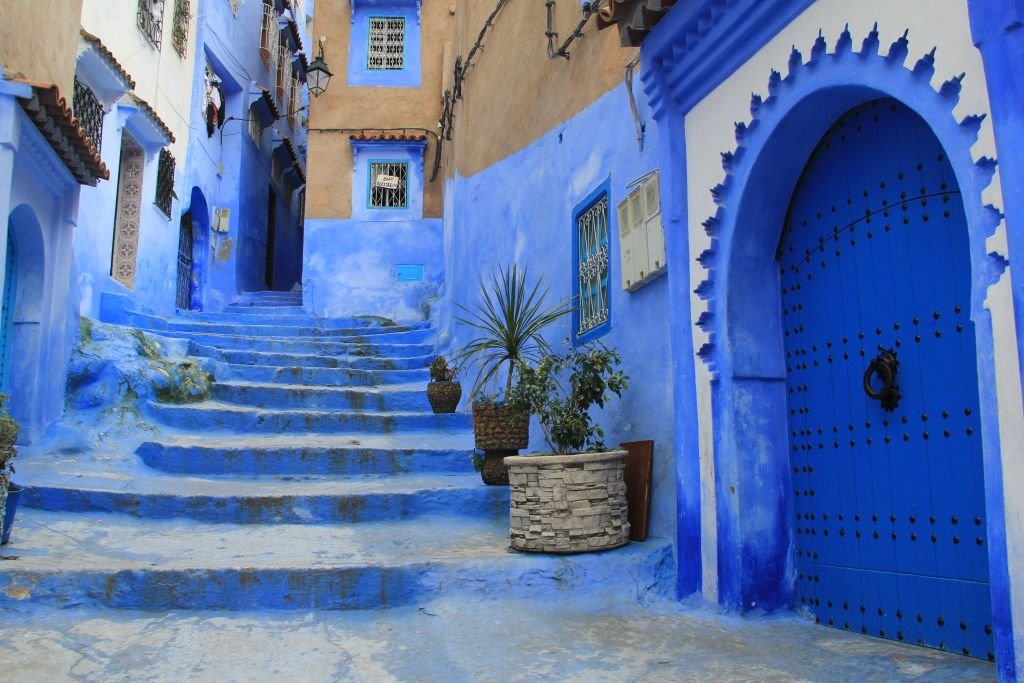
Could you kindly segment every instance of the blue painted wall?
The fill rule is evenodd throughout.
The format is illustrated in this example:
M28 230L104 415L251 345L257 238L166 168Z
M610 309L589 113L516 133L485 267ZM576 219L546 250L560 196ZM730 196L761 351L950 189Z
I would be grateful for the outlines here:
M160 144L138 133L132 118L140 115L137 107L116 103L103 120L103 140L101 155L110 173L110 179L99 183L94 187L82 187L78 223L74 235L76 301L81 315L93 317L98 315L100 297L105 292L127 294L146 306L161 313L172 313L174 302L174 270L176 266L177 233L176 222L159 210L154 203ZM132 136L145 150L145 163L140 209L138 247L134 288L129 289L110 276L122 137L126 134ZM180 190L183 172L177 159L175 189ZM172 200L171 216L176 216L181 202Z
M193 307L217 311L232 301L239 292L265 290L264 273L266 257L269 192L277 194L274 289L289 290L300 281L302 252L298 197L301 181L289 170L290 162L284 163L276 176L272 155L286 156L280 146L287 136L298 150L305 147L305 135L299 112L294 130L283 113L281 119L273 119L265 105L256 104L264 128L258 141L250 136L248 119L264 88L273 91L276 77L264 64L259 53L262 3L242 3L236 16L227 2L204 3L197 30L197 56L193 81L191 120L192 127L183 189L186 199L181 210L194 213L193 284ZM208 62L221 80L226 102L226 122L208 137L205 118L205 72ZM211 231L215 209L230 210L229 231L221 233ZM301 107L302 101L292 104L293 110ZM304 33L304 17L298 23ZM177 239L177 223L172 231ZM302 47L309 49L307 38Z
M0 325L11 324L12 350L8 389L10 412L21 424L20 442L34 440L63 410L66 363L77 332L75 299L69 295L72 273L72 235L79 199L79 187L52 149L25 114L15 98L31 94L27 86L6 83L0 68L0 244L4 258L0 260L6 269L6 252L9 234L17 252L17 271L0 273L0 280L8 277L16 279L16 300L12 318L0 321Z
M429 317L444 275L442 219L386 221L307 219L305 225L304 295L306 303L319 315L338 317L368 314L380 315L398 321L424 320ZM400 282L397 277L397 265L423 265L423 281Z
M631 388L599 417L608 444L641 439L655 440L654 482L651 515L651 534L667 539L676 535L676 490L673 446L676 435L672 397L673 393L668 292L669 277L660 277L631 294L621 289L617 204L627 196L626 184L659 167L658 134L649 127L644 152L639 151L625 87L618 86L571 119L517 153L468 178L456 177L448 182L445 195L445 260L448 267L440 322L442 352L460 348L474 335L472 330L455 322L457 303L472 307L478 303L478 275L515 262L527 268L531 277L542 276L550 291L548 303L571 297L574 285L573 210L605 182L609 189L611 327L599 339L622 353L624 370L631 378ZM557 351L571 334L571 319L565 316L545 336ZM535 423L531 430L531 450L544 451L543 436ZM641 95L640 112L645 121L650 115ZM473 383L471 374L463 383Z

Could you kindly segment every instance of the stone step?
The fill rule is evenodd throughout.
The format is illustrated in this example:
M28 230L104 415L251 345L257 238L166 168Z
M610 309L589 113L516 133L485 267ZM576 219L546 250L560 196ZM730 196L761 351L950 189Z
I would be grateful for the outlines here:
M423 474L394 476L351 476L343 479L317 476L191 477L162 474L135 477L87 472L71 477L56 477L50 472L37 472L24 478L27 485L20 504L30 508L71 513L118 512L149 520L181 518L213 523L256 525L354 523L407 519L425 515L442 515L480 519L508 519L508 488L484 486L467 460L464 473Z
M185 520L145 521L116 514L71 515L25 510L8 551L19 556L19 561L0 563L0 605L5 609L29 606L84 606L155 611L180 610L244 610L377 609L416 604L446 595L470 594L476 599L525 597L540 600L577 594L591 601L616 599L632 601L670 593L672 585L672 551L669 542L655 539L611 551L557 558L509 554L505 524L499 520L468 519L455 526L448 517L422 517L415 523L379 522L357 527L342 525L281 525L270 527L201 524Z
M421 435L384 437L376 435L345 436L311 435L298 439L274 435L237 437L184 436L143 442L135 451L146 466L166 473L204 475L328 475L343 476L377 474L382 476L416 473L467 473L473 448L472 436L467 432L458 434L433 434L427 439Z
M423 326L368 326L362 327L345 325L337 327L311 325L307 326L283 325L259 321L251 323L246 321L228 322L205 322L177 319L166 319L155 316L131 313L127 314L124 324L159 334L169 335L176 332L180 335L197 334L211 334L256 337L369 337L381 334L391 334L415 330L430 329Z
M311 353L274 353L246 350L224 350L202 345L196 345L190 348L191 355L202 356L226 363L239 365L294 367L348 368L366 370L404 370L428 367L434 357L430 355L396 358L351 355L341 356L329 356Z
M374 370L350 368L335 368L307 367L295 365L287 366L265 366L234 364L218 362L216 376L218 380L233 380L272 383L338 386L380 386L392 384L425 383L429 380L429 371L426 367L401 370Z
M349 328L354 330L369 329L383 329L416 326L412 323L399 325L385 319L368 319L364 317L324 318L293 307L254 307L226 308L220 312L179 311L174 319L179 322L188 322L214 324L225 323L241 325L274 325L328 329L336 329Z
M376 337L346 337L342 339L289 337L248 337L240 335L221 335L188 333L188 338L192 343L190 350L191 355L207 355L202 349L219 349L227 351L250 351L329 356L393 357L398 358L407 357L432 356L434 347L432 343L401 343L405 340L382 339L378 341ZM419 335L418 331L410 334Z
M227 403L261 408L387 412L401 411L410 412L427 412L431 410L427 397L425 384L391 385L384 388L371 388L331 387L303 385L228 381L215 383L211 388L211 398Z
M204 401L192 404L170 404L147 402L142 405L144 413L159 423L176 429L206 432L221 430L245 434L279 434L300 435L310 433L366 433L391 434L408 430L442 431L469 430L472 424L472 417L469 413L435 414L428 412L372 412L323 410L319 411L267 409L238 406L216 401Z

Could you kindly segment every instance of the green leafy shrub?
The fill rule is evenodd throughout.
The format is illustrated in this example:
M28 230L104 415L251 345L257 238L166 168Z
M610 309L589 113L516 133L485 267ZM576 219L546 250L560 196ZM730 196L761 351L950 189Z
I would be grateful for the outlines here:
M0 474L16 471L10 462L16 455L16 443L19 431L19 424L10 416L6 405L8 397L5 393L0 393Z
M450 365L443 356L438 356L432 362L429 369L431 382L453 382L461 370L458 366Z
M542 277L529 287L527 270L513 265L508 268L499 267L497 273L492 273L489 282L481 276L478 282L480 302L475 310L456 304L467 316L457 318L458 322L473 328L478 334L456 356L457 360L478 364L478 375L471 392L472 397L479 398L484 387L496 385L503 364L509 364L504 386L506 397L512 388L514 373L520 365L532 361L550 349L542 335L543 329L574 309L570 300L547 307L543 307L548 289L541 290Z
M523 362L518 363L519 382L511 390L508 397L509 403L527 408L533 414L537 415L549 449L558 454L605 450L602 428L594 423L589 413L591 406L604 407L612 394L619 397L628 384L629 377L617 369L621 361L618 352L598 342L593 342L582 347L570 350L562 354L547 354L541 357L535 367ZM568 389L562 384L568 373Z

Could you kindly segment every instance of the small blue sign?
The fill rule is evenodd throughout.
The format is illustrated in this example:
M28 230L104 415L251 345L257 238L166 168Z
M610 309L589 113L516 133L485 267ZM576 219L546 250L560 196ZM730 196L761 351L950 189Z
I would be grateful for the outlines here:
M396 278L398 282L417 282L423 280L424 269L424 265L396 265Z

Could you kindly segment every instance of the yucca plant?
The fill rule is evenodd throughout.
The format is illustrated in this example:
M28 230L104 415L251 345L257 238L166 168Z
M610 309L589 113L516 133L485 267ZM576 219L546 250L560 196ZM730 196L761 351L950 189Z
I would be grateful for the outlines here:
M550 349L542 334L544 329L573 310L571 299L547 307L543 305L549 289L541 289L542 277L529 286L527 269L514 264L510 267L499 267L486 282L482 275L479 279L480 304L475 310L456 304L467 315L456 320L479 332L457 355L457 360L473 362L478 366L478 374L471 393L476 398L483 388L497 384L503 364L508 366L504 384L505 396L510 393L517 364L533 362Z

